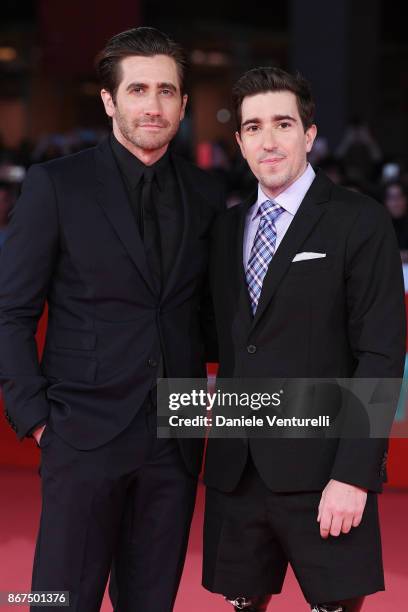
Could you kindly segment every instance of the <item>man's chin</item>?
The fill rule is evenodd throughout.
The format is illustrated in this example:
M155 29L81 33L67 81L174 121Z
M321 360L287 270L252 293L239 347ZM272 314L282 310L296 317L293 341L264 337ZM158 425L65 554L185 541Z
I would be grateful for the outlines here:
M263 187L269 191L274 192L279 191L283 189L287 183L287 176L273 176L275 177L267 176L262 176L261 179L261 183Z
M139 138L134 140L134 144L139 148L146 151L155 151L161 149L170 143L170 139L161 137L157 138L152 137L148 138Z

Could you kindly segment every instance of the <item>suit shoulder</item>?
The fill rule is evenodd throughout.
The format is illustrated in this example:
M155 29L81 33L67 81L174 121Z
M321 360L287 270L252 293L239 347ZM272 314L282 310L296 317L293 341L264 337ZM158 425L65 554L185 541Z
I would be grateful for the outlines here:
M345 215L349 216L355 219L362 217L373 222L384 222L389 216L384 206L372 197L368 195L338 185L334 185L332 196L332 204Z
M185 170L202 178L209 176L208 172L199 167L193 162L179 154L172 153L172 158L174 162L177 166L182 168Z
M178 155L173 155L173 159L176 165L189 175L194 182L196 189L208 197L209 194L214 197L218 201L222 200L225 201L226 197L226 192L225 185L220 178L210 171L200 168L192 162Z
M221 233L219 234L224 237L226 231L231 228L235 227L238 222L243 211L244 204L239 204L229 207L224 207L222 211L218 214L216 222L216 231Z
M50 176L55 177L68 174L74 172L82 172L86 169L89 169L89 165L93 163L95 155L96 147L92 147L79 152L61 157L35 165L36 167L41 168L47 172Z

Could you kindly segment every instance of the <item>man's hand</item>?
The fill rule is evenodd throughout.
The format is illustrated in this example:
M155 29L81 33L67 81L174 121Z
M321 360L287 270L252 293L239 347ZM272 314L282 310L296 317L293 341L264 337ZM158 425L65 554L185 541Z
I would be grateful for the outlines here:
M331 479L323 491L319 506L317 522L320 522L320 535L326 539L330 535L337 537L342 533L349 533L352 527L357 527L361 522L367 498L367 489L366 489Z
M47 425L43 425L35 430L34 431L32 434L36 441L39 447L42 435L46 426Z

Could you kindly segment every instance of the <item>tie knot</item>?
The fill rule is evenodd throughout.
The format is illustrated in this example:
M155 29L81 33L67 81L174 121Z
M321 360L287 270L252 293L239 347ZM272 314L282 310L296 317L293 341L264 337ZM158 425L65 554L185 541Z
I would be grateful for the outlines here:
M145 183L150 183L154 180L155 172L154 168L152 167L146 166L143 172L143 179Z
M260 215L261 219L267 220L273 222L278 218L280 214L284 212L284 209L275 202L270 200L267 200L260 205L258 214Z

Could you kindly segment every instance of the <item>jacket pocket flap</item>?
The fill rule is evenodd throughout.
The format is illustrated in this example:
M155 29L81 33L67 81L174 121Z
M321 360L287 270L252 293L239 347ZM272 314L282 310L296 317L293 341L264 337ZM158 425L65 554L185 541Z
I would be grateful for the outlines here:
M54 329L53 337L56 346L61 348L87 350L94 350L96 346L96 339L97 341L96 333L83 330L72 329L58 327Z
M61 380L68 380L88 382L94 382L96 377L97 367L97 363L96 359L74 355L61 354L53 351L48 351L41 364L41 368L45 376L55 377Z

